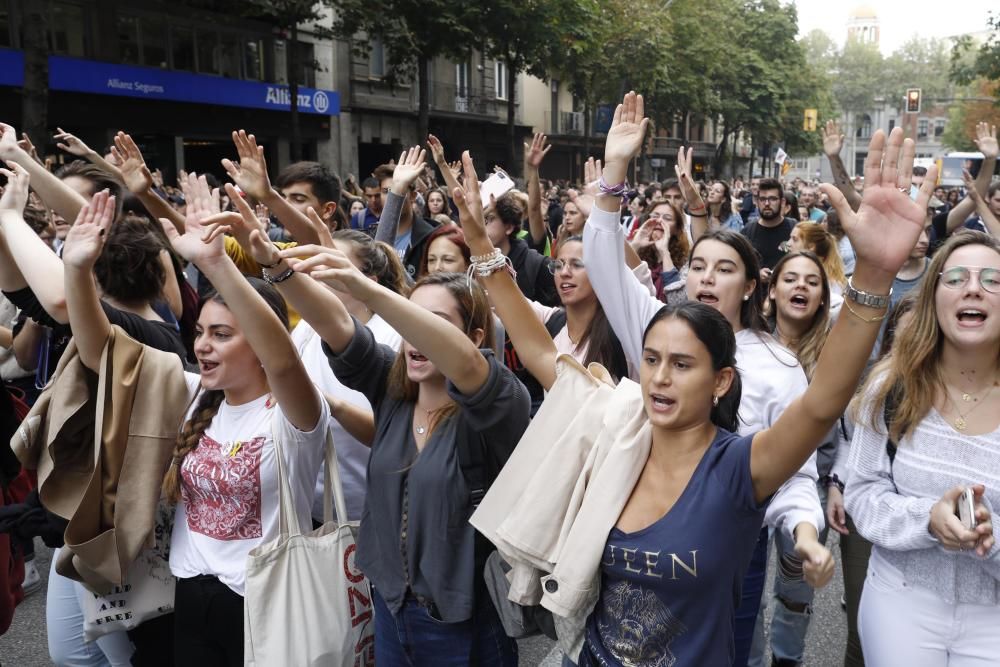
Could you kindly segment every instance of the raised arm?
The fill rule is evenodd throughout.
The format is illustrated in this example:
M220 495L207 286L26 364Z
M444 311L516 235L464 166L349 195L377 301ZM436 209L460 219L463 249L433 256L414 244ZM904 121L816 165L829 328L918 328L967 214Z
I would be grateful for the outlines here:
M322 413L319 392L311 381L284 326L264 300L252 287L226 254L221 233L213 233L203 224L213 211L212 195L204 178L197 179L192 173L185 184L186 212L185 233L180 236L169 222L164 222L164 228L174 248L181 256L195 264L214 286L240 325L241 330L263 367L272 393L290 422L300 431L313 431Z
M179 233L184 233L184 216L170 205L153 190L153 177L145 162L141 151L130 135L120 131L115 137L112 153L119 164L117 171L128 189L140 200L154 219L168 219Z
M458 175L460 171L460 163L449 164L445 159L443 146L438 138L432 134L427 137L427 144L431 151L432 156L435 163L441 172L450 194L457 188L461 188L461 185L458 180Z
M471 395L481 389L489 374L489 364L466 334L448 320L385 288L362 274L345 255L336 251L307 246L282 251L281 255L286 258L313 255L296 266L296 271L306 272L337 290L349 292L378 314L410 344L424 356L465 395Z
M967 170L963 170L963 176L968 193L967 199L971 199L974 202L975 210L979 215L990 234L997 238L1000 238L1000 222L990 209L988 204L982 195L978 190L970 174Z
M844 137L835 121L829 120L822 129L823 146L824 152L829 160L833 178L833 184L845 198L852 210L857 211L861 204L861 197L854 188L840 155L843 145Z
M123 180L123 176L120 170L114 165L105 160L103 156L98 153L91 148L84 142L74 135L65 131L61 128L57 128L57 133L53 138L58 142L57 147L66 152L81 158L95 165L103 171L112 175L118 180Z
M510 274L505 267L486 275L480 274L478 278L489 294L490 299L524 365L547 391L556 381L556 361L558 353L553 340ZM466 183L464 188L457 188L453 193L454 200L458 206L463 230L473 256L489 256L494 254L494 248L487 234L482 209L478 178L471 156L467 151L463 155L463 171Z
M985 122L979 122L976 127L976 135L975 143L984 156L983 162L974 184L967 197L958 203L949 213L947 219L947 233L950 234L960 227L973 213L976 209L977 204L971 196L972 188L982 197L985 196L990 185L1000 147L996 137L996 128Z
M232 132L232 137L240 160L236 162L223 158L222 164L230 178L244 191L260 203L266 205L299 244L318 244L320 240L308 218L293 207L272 187L268 176L263 147L257 145L254 135L242 130Z
M75 220L86 199L61 181L20 147L17 142L16 129L0 122L0 158L9 164L14 163L19 165L30 175L32 187L46 205L53 209L66 220Z
M551 148L552 144L546 145L546 135L536 132L530 144L525 142L524 146L525 150L524 169L528 193L528 216L530 232L533 243L537 246L544 242L547 232L541 208L541 191L539 179L539 173L540 165Z
M414 146L402 152L393 172L392 182L376 232L375 240L394 245L399 223L402 215L403 207L409 204L408 195L413 184L423 171L426 155L426 151L418 146Z
M10 163L11 170L0 170L8 179L8 185L0 202L0 225L3 231L6 252L11 260L0 262L5 265L0 271L0 289L11 292L29 285L40 304L53 319L62 324L68 323L63 280L63 263L52 250L25 222L22 212L28 197L29 173L18 163Z
M342 302L329 290L307 275L297 272L274 285L286 302L298 311L335 353L341 353L348 345L355 334L355 324ZM284 275L298 260L289 262L267 238L263 224L243 198L238 196L234 200L238 213L227 212L205 219L209 234L230 232L246 252L251 255L258 264L269 267L269 274L277 276ZM319 252L339 253L330 247L310 246L298 246L296 257L307 257Z
M636 368L641 363L642 335L647 324L664 304L651 295L625 264L625 237L619 218L621 198L617 196L600 193L584 228L584 261L591 284L617 337L621 343L627 359ZM616 110L606 141L603 180L610 188L625 182L629 163L641 148L648 122L644 116L643 97L630 91Z
M76 347L83 364L92 371L99 372L102 352L112 332L112 326L101 305L94 272L94 266L101 253L115 214L115 200L105 190L95 195L90 204L85 204L66 238L63 253L63 262L65 266L65 283L66 305Z
M856 387L886 312L886 306L874 309L848 297L843 306L849 311L837 319L820 356L813 380L804 394L787 408L773 426L755 434L751 454L751 471L757 500L761 501L769 496L805 462L844 411ZM906 260L923 228L926 208L935 184L936 167L931 167L915 201L908 194L915 149L913 140L903 138L902 128L895 128L888 139L880 129L872 138L865 167L865 189L861 208L854 214L844 196L828 184L821 186L830 198L858 255L857 267L850 284L859 292L888 297L896 273Z
M688 148L686 152L682 145L678 150L677 162L675 169L682 195L685 201L691 220L691 229L692 239L696 242L702 235L708 231L708 209L698 189L694 184L692 164L693 148ZM664 236L669 236L669 230L664 230Z

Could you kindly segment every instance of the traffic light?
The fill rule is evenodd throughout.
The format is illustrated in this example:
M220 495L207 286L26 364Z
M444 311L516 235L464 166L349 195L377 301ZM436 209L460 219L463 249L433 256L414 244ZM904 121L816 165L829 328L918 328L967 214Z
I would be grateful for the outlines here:
M906 112L915 114L920 113L921 107L921 89L917 88L912 88L907 90L906 95Z
M816 131L817 127L818 114L818 110L813 108L806 108L804 112L803 131Z

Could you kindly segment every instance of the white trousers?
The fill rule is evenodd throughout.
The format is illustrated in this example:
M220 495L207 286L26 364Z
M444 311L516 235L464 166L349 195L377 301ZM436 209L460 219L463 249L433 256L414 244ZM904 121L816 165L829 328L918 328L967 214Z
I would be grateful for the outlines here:
M1000 663L1000 605L947 604L934 591L907 582L899 570L886 562L875 550L871 557L859 609L858 624L866 666L872 667L994 667Z

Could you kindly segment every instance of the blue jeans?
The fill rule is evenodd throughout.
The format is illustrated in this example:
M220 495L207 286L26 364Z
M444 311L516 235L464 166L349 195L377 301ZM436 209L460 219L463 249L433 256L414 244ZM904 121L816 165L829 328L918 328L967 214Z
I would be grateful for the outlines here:
M768 551L768 530L765 526L762 530L754 550L750 564L744 577L740 604L736 611L734 623L734 636L735 652L733 667L746 667L749 658L763 590L765 586Z
M487 596L481 602L473 619L458 623L446 623L433 618L425 607L412 598L407 598L399 612L394 616L377 591L372 588L375 617L375 664L396 667L518 667L517 643L506 635L495 610Z

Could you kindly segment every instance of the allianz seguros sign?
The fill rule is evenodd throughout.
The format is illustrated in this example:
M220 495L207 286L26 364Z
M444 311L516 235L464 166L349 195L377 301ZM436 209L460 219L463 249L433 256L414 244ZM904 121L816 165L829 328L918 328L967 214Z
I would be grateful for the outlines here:
M290 111L290 95L288 87L278 84L230 79L221 77L143 67L107 63L56 56L49 56L49 86L52 90L209 104L279 111ZM300 86L298 90L298 109L303 113L331 116L340 114L339 94L335 91L319 90ZM7 74L0 74L0 85L23 86L23 52L10 50L0 50L0 69Z

